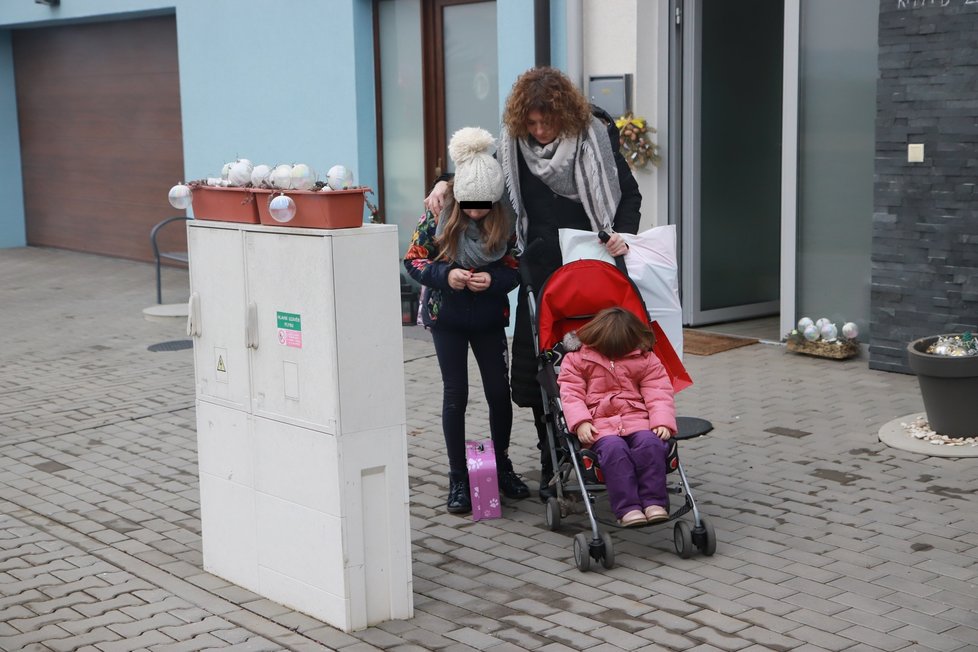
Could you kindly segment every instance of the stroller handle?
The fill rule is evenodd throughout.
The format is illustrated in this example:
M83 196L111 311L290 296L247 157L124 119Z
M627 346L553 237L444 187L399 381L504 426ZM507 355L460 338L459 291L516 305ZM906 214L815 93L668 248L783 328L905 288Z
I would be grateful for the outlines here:
M614 256L615 263L618 269L628 277L627 267L624 259L624 255L620 255L618 256ZM607 244L612 236L602 229L598 234L598 238L602 243Z

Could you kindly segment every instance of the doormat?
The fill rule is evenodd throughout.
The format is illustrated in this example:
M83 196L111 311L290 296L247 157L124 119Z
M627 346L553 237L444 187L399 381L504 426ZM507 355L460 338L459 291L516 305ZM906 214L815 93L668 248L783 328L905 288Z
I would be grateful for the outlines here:
M753 344L758 342L756 338L740 337L687 329L683 329L683 350L685 354L705 356Z

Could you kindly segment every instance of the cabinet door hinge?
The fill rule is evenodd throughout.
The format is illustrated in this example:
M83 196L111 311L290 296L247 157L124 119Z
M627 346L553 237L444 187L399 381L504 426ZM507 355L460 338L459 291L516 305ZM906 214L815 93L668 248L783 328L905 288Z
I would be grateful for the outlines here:
M678 27L682 22L682 4L677 4L675 8L675 23Z

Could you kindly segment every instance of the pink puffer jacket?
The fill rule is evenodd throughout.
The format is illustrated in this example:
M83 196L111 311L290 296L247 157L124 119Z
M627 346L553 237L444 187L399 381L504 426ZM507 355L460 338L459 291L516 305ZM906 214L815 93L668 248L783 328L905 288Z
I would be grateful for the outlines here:
M677 430L673 389L665 368L654 353L636 350L619 360L612 360L585 345L580 350L567 353L562 361L558 380L563 411L569 430L573 433L582 422L590 421L598 432L597 437L613 435L624 436L640 430L648 430L665 425L673 434Z

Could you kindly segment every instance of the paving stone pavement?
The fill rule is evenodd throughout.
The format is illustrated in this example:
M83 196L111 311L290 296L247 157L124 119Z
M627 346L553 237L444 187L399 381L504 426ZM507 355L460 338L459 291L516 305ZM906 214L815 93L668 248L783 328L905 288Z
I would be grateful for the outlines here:
M149 352L149 344L186 338L183 321L149 322L140 313L155 297L152 265L50 249L0 249L0 579L0 650L347 650L595 650L803 650L978 650L978 459L930 457L886 447L876 439L881 424L923 409L914 377L868 370L864 359L833 361L795 356L777 346L760 344L685 361L696 383L677 398L679 412L712 420L715 431L683 445L681 454L700 508L717 528L717 554L682 560L674 553L670 527L614 532L616 567L580 574L573 562L572 537L584 528L584 519L568 518L558 532L548 532L539 501L506 502L503 519L475 523L443 511L447 483L440 428L440 379L431 344L415 328L405 328L403 368L410 405L408 420L415 616L348 635L202 571L191 350ZM535 485L533 430L525 410L517 410L512 455L517 468ZM488 417L474 383L468 424L475 438ZM186 288L186 271L167 269L163 288Z

